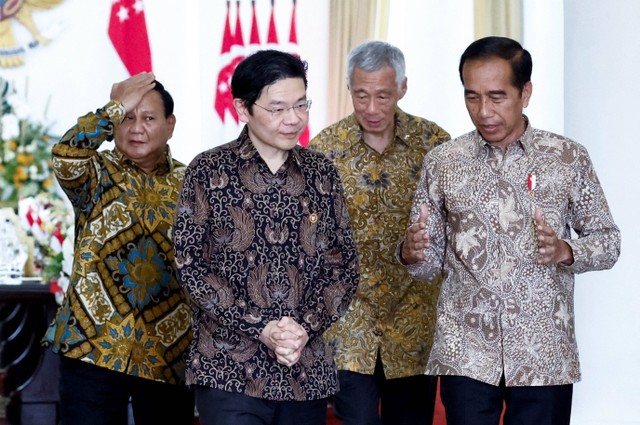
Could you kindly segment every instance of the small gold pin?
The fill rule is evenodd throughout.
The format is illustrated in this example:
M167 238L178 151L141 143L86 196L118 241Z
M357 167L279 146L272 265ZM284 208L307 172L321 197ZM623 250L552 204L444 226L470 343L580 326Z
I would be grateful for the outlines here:
M318 220L318 215L315 213L311 213L309 216L309 221L313 224L315 224Z

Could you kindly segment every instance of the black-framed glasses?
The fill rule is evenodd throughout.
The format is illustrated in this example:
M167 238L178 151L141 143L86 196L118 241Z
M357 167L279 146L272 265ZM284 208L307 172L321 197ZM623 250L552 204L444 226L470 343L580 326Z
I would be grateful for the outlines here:
M309 98L308 100L297 103L290 107L279 107L270 109L262 106L254 102L253 104L266 111L270 113L272 117L276 119L284 117L287 111L292 110L298 115L305 114L309 112L312 102Z

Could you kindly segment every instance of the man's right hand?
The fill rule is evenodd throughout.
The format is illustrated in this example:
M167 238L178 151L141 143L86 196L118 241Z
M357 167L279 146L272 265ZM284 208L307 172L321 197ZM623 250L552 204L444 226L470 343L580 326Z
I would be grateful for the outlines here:
M431 247L430 239L426 229L426 224L429 215L427 205L421 205L420 214L417 221L411 224L406 232L402 247L401 253L402 261L408 265L424 261L426 257L423 249Z
M126 112L132 111L138 104L144 95L154 88L155 84L155 75L151 72L142 72L131 77L123 81L113 84L111 91L111 100L118 100L124 107Z

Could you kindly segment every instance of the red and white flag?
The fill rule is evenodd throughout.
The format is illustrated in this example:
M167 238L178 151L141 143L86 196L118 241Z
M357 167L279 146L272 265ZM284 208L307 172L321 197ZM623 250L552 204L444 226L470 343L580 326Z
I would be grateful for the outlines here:
M151 56L145 18L143 0L112 0L111 12L108 33L114 47L131 76L140 72L147 72L152 71Z
M275 19L275 5L273 0L271 0L271 10L268 30L267 41L268 44L273 44L278 45L278 38Z
M235 123L239 124L239 118L237 113L233 104L233 98L231 90L231 79L236 66L245 56L239 51L232 52L234 46L244 47L241 23L239 16L239 0L236 3L237 14L235 32L231 31L230 19L231 7L230 1L226 2L227 8L224 32L220 54L223 64L218 73L217 79L216 92L214 103L214 108L223 123L226 121L226 111L230 114Z
M252 21L250 37L250 45L260 46L261 42L260 39L258 23L257 19L256 10L255 0L252 0Z
M276 6L274 0L263 0L262 4L270 2L270 10L265 7L260 9L265 13L269 12L268 28L265 37L260 36L256 6L256 0L251 1L251 14L241 13L241 0L226 0L226 16L222 36L218 72L215 91L214 108L223 125L223 131L238 131L233 124L240 125L239 118L233 104L233 96L231 92L230 84L233 73L238 63L251 53L261 48L276 48L297 55L299 50L296 22L296 0L292 0L293 4L289 28L288 44L279 40L287 37L279 37L276 15ZM241 16L250 17L251 28L246 43L243 34ZM308 124L298 142L303 146L307 146L310 136ZM232 31L232 15L234 2L235 4L235 27ZM280 28L281 32L286 31L286 27ZM230 139L233 135L226 134ZM245 25L249 22L247 18Z

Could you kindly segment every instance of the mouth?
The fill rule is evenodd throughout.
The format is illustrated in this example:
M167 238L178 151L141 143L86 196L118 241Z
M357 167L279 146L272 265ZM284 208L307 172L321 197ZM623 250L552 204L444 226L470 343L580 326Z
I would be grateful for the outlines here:
M488 133L494 133L499 129L499 125L495 124L481 124L479 126L482 131Z
M280 133L284 136L283 137L290 139L299 138L299 137L302 133L303 129L301 129L294 132L290 132Z

